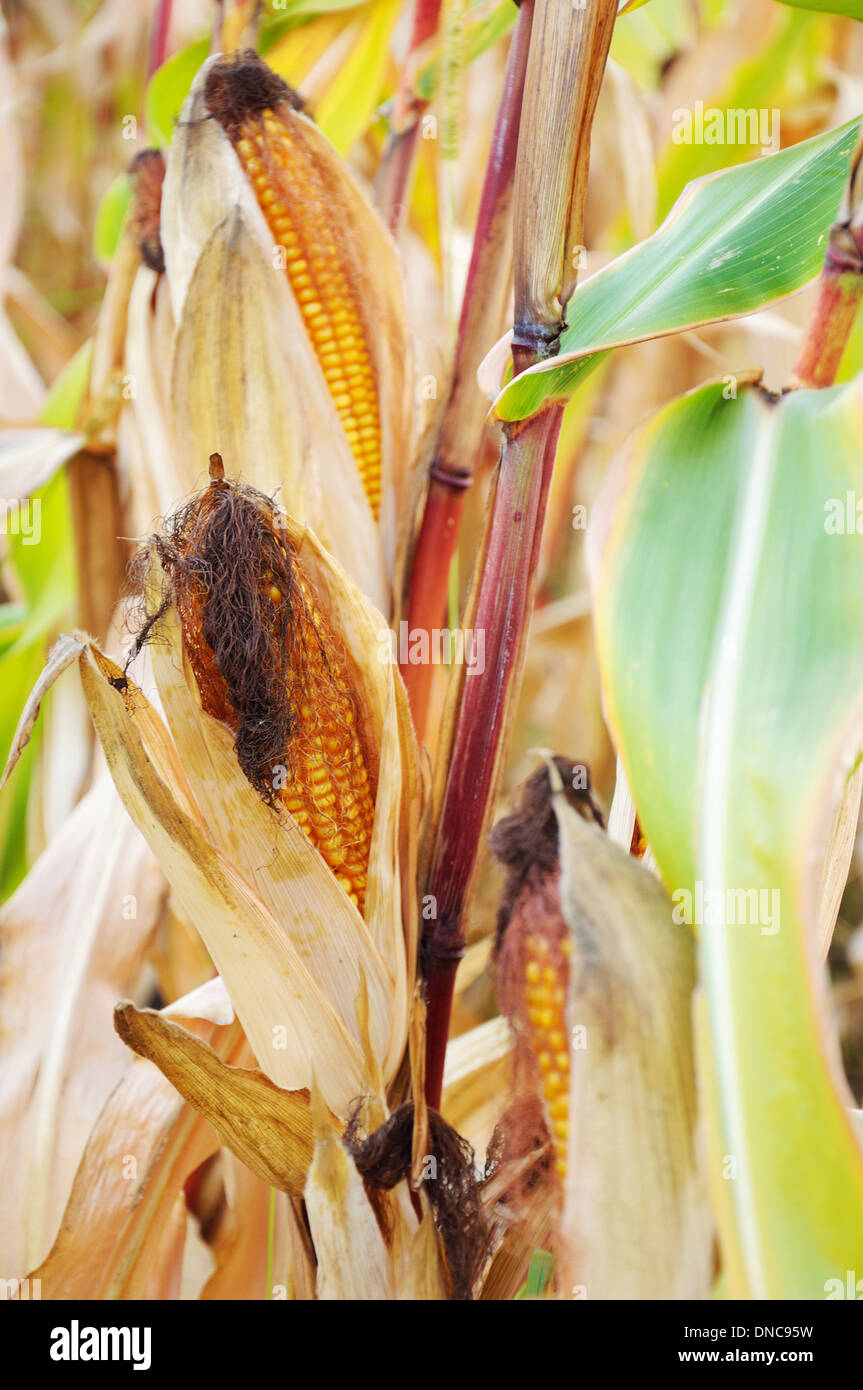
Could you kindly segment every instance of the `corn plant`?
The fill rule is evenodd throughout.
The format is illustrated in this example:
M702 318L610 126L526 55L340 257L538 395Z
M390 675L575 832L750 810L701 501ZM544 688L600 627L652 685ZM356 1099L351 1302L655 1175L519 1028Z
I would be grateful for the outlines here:
M533 0L297 0L174 7L158 0L140 42L147 80L127 53L109 74L113 100L135 100L134 151L104 170L89 222L105 285L77 317L39 294L40 256L8 266L0 443L6 521L0 585L6 764L2 792L0 1277L58 1299L820 1299L863 1266L863 988L857 827L862 785L861 298L863 291L863 162L852 65L835 55L862 15L856 0L832 0L829 14L763 0L730 18L706 3ZM10 91L48 85L15 112L10 170L56 100L41 27L18 16L4 37ZM60 94L92 134L106 92ZM34 215L15 195L3 254Z

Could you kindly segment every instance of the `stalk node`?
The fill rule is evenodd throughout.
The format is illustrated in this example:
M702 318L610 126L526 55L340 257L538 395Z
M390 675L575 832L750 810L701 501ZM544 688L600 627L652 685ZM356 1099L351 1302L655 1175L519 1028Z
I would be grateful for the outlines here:
M451 470L444 464L436 461L429 467L429 478L434 480L454 490L460 491L467 490L471 485L473 477L471 471L457 470Z
M554 323L545 323L534 321L517 321L514 325L512 345L514 357L517 352L529 356L534 362L558 355L560 336L565 325L560 319Z

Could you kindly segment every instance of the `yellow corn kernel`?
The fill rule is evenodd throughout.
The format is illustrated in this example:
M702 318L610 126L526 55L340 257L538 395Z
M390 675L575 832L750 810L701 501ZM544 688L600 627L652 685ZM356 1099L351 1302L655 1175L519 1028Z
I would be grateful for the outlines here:
M284 800L296 798L308 815L312 827L311 840L362 913L364 908L374 809L371 787L360 744L354 732L356 710L338 653L338 645L321 614L317 612L311 589L294 557L294 574L305 603L298 606L294 645L305 654L301 669L291 666L288 691L298 709L298 725L290 750L293 783L281 793ZM313 699L316 690L322 692L323 699Z
M377 384L368 346L368 336L361 312L360 287L354 283L339 240L338 217L314 157L301 141L293 138L286 123L272 110L265 110L260 117L250 116L243 122L234 145L276 244L284 250L286 272L335 406L351 446L372 513L378 519L381 497L381 428Z
M570 1066L564 1011L570 942L567 937L557 944L551 944L544 937L530 935L525 942L525 1018L538 1073L538 1080L555 1157L555 1169L561 1179L565 1178L569 1111L568 1075Z

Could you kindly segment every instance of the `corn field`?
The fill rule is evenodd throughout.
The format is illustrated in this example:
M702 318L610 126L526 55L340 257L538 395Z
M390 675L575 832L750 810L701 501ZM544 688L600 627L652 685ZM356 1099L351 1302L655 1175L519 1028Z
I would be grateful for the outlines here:
M863 1298L863 221L863 0L5 0L0 28L0 743L0 1294L49 1302L495 1301L700 1303L719 1319L730 1304ZM54 1360L88 1358L59 1339Z

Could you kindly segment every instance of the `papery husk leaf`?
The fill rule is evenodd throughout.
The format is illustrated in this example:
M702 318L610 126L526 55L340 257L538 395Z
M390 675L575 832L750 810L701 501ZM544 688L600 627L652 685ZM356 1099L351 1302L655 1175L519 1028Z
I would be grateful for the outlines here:
M181 1190L188 1176L219 1148L219 1139L211 1127L186 1104L168 1080L146 1060L136 1059L108 1100L92 1132L78 1170L58 1237L49 1256L31 1277L41 1278L43 1299L115 1300L176 1299L179 1293L186 1220ZM224 1029L198 1023L200 1034L229 1063L243 1063L249 1049L238 1023Z
M449 1124L467 1139L476 1150L482 1149L499 1117L510 1081L511 1059L514 1041L508 1022L501 1016L476 1027L448 1042L442 1096L441 1112Z
M200 470L200 460L188 458L176 445L170 411L171 365L174 324L167 278L143 266L138 271L129 303L125 349L125 369L134 387L134 397L123 405L118 427L118 465L127 496L132 534L147 535L160 517L170 511L177 502L193 490Z
M270 1187L229 1152L222 1152L221 1161L225 1190L225 1210L209 1243L215 1260L215 1269L201 1290L200 1299L205 1300L257 1301L271 1297L273 1292L267 1289L267 1260Z
M417 822L419 813L418 755L402 682L393 666L378 657L385 624L341 567L326 553L312 532L283 516L284 531L313 586L318 604L340 637L362 726L370 773L378 783L364 919L343 892L316 850L285 811L281 828L238 769L231 732L202 711L194 676L182 651L179 626L173 609L164 616L162 640L152 648L154 672L174 739L186 769L193 768L197 800L211 837L293 939L299 952L356 1037L355 1002L361 977L370 995L370 1036L387 1082L391 1080L403 1055L407 1034L409 1000L413 990L418 929L415 890ZM151 580L158 601L158 575Z
M167 1019L189 1017L196 1017L223 1027L231 1024L235 1018L235 1012L226 988L220 976L215 976L165 1007L160 1012L161 1017Z
M108 1095L129 1066L129 1058L112 1034L111 1013L116 994L136 987L143 959L159 919L165 884L148 849L121 809L111 782L104 776L78 805L0 913L0 989L3 999L3 1028L0 1037L0 1123L9 1138L0 1155L0 1268L17 1277L45 1257L55 1236L87 1138Z
M389 1046L393 981L364 921L318 853L290 818L282 826L240 771L234 751L234 734L201 709L193 673L184 655L175 610L170 610L163 620L163 640L153 648L153 665L168 720L185 768L192 773L199 807L212 841L243 878L293 944L299 958L343 1019L353 1021L357 987L361 972L365 976L372 1000L373 1036L378 1055L384 1056Z
M249 229L243 210L236 208L213 230L200 255L180 317L173 360L173 412L180 454L190 465L218 447L231 471L265 492L278 488L291 513L313 523L362 588L384 610L390 605L380 541L355 461L343 433L328 390L311 348L306 352L302 316L284 284L284 271L275 268Z
M369 320L376 328L370 340L378 389L382 435L382 505L379 525L374 521L347 438L264 219L227 136L208 113L202 89L213 58L201 69L186 105L169 160L163 199L163 240L177 331L172 387L178 434L183 451L201 461L218 448L229 470L266 492L281 486L289 513L310 524L382 611L389 614L399 526L406 521L401 504L402 479L413 453L411 353L401 276L395 249L374 210L335 151L308 118L287 110L284 119L298 122L296 132L312 149L332 192L334 212L344 230L344 247L362 281ZM257 381L256 396L248 397L249 383Z
M132 1050L154 1062L189 1104L205 1118L223 1141L262 1181L292 1195L301 1195L312 1156L312 1129L308 1090L290 1092L279 1089L262 1072L227 1066L207 1044L157 1011L137 1009L126 1001L116 1007L115 1024L119 1036Z
M428 1198L421 1192L419 1196L423 1218L410 1237L403 1257L397 1266L395 1276L396 1297L398 1301L447 1301L449 1297L449 1282Z
M216 967L226 983L257 1060L276 1083L291 1091L308 1082L313 1061L328 1099L335 1109L346 1106L359 1091L361 1059L357 1042L312 975L280 922L276 921L236 867L208 841L166 729L130 679L123 693L110 682L123 680L120 669L92 645L80 658L82 680L92 719L122 800L153 850L179 902L204 939ZM326 902L325 866L321 863L316 890ZM343 916L351 903L342 892L332 911Z
M569 1142L560 1232L562 1288L583 1288L590 1300L630 1298L707 1298L711 1281L712 1231L704 1164L699 1142L691 1012L695 973L695 946L689 929L672 923L672 903L662 886L642 866L576 813L564 797L556 767L549 765L559 834L561 911L571 931L572 948L567 1014L569 1030L584 1029L585 1046L570 1046Z
M320 1096L313 1096L316 1139L313 1160L306 1183L305 1200L309 1223L318 1260L317 1299L327 1301L392 1300L395 1294L394 1273L390 1255L353 1160L343 1146L326 1113Z

